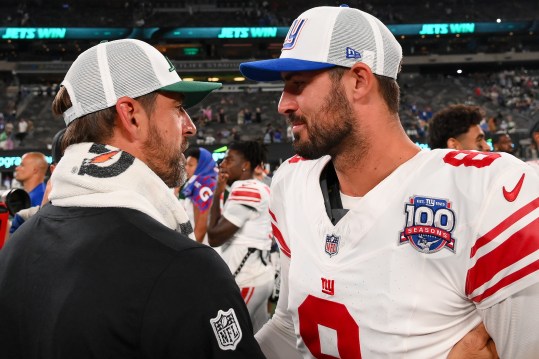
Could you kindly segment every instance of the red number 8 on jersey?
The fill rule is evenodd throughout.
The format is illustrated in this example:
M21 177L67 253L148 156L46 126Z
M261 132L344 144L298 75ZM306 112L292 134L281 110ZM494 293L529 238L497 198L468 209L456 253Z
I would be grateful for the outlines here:
M359 327L344 305L340 303L334 302L309 295L298 308L299 326L300 335L313 356L318 359L335 359L334 356L322 353L319 329L319 325L335 330L337 335L337 347L340 359L361 359L359 336Z
M463 165L467 167L473 166L474 167L480 168L488 166L495 160L501 157L501 155L497 153L476 152L476 151L463 150L461 151L453 151L446 154L443 159L445 163L452 165L456 167Z

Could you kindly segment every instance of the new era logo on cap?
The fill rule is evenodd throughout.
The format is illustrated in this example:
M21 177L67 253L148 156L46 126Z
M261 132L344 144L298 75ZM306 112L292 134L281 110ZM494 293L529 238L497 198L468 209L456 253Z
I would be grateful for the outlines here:
M352 48L348 47L346 47L346 58L349 58L358 59L362 57L360 53Z
M275 59L242 63L239 70L248 78L259 81L272 81L281 80L281 72L312 71L325 69L337 66L352 68L357 61L368 65L373 73L395 79L399 70L402 57L402 49L392 33L383 23L373 16L360 10L347 7L336 7L324 6L310 9L300 15L293 23L284 42L280 57Z

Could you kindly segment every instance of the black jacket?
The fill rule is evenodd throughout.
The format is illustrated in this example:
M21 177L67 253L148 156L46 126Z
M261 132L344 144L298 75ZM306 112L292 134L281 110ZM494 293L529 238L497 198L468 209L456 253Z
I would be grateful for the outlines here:
M264 358L253 336L249 315L238 288L228 268L214 250L177 233L139 211L117 208L65 208L47 205L16 231L0 252L0 356L5 359L92 358Z

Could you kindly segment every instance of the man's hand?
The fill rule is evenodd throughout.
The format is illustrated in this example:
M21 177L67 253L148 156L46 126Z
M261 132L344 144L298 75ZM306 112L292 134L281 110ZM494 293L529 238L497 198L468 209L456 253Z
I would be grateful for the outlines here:
M228 173L225 173L221 171L219 171L216 188L214 192L214 198L218 198L226 189L228 178L229 177Z
M458 342L455 345L450 352L447 358L450 359L499 359L496 350L495 344L487 332L483 324L483 322L467 334Z

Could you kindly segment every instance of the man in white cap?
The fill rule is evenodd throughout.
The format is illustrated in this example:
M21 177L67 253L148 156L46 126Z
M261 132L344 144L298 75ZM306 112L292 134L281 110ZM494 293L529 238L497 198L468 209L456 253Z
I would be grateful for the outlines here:
M406 136L399 119L399 88L396 81L402 58L401 48L389 29L373 16L350 7L315 7L301 14L293 23L284 42L280 58L241 64L240 70L248 78L259 81L285 80L278 109L293 125L295 156L282 164L273 178L270 208L276 237L282 252L282 282L279 301L274 318L256 335L267 358L424 358L467 357L449 351L469 332L483 322L502 358L536 358L539 351L539 194L539 177L529 166L510 155L445 149L422 151ZM489 357L491 346L474 353Z
M84 51L71 66L53 103L53 111L64 116L67 127L62 141L65 151L51 178L52 187L48 203L19 229L0 253L0 345L3 358L264 358L252 333L248 311L228 267L212 249L189 239L192 229L187 216L170 189L185 180L184 155L188 138L197 132L185 109L196 104L221 83L182 82L171 62L152 46L139 40L125 39L100 44Z

